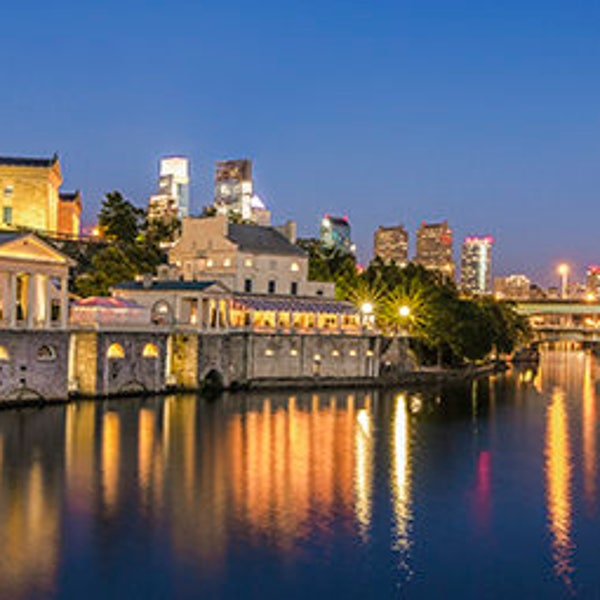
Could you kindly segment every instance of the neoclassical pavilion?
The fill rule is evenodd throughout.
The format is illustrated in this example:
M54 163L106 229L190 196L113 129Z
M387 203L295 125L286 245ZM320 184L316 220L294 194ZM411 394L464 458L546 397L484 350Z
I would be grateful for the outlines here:
M0 329L35 329L66 328L68 323L68 271L71 261L64 255L42 240L34 234L17 232L0 232Z

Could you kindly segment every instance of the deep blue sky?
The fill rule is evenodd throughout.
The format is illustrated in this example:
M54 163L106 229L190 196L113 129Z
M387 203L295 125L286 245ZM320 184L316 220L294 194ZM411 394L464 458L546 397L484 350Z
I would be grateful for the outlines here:
M278 219L297 218L301 233L316 233L318 217L325 211L349 215L362 260L371 255L372 233L379 224L406 224L414 248L414 231L421 221L447 218L455 230L456 244L467 234L490 233L496 238L495 263L497 273L519 271L547 281L559 259L569 259L580 266L600 260L600 2L508 0L283 1L161 2L55 0L51 2L16 2L3 7L0 43L0 154L44 155L59 151L67 187L83 189L87 221L92 220L104 191L120 189L141 206L155 187L157 160L162 154L183 153L192 157L194 210L210 201L214 160L247 156L254 160L256 188Z

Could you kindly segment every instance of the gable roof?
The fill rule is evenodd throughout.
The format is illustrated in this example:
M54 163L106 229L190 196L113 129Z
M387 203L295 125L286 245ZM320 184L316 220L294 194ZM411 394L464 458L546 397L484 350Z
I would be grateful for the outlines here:
M58 155L54 154L51 158L25 157L0 156L0 165L12 166L35 167L48 168L54 166L58 160Z
M291 243L282 233L271 227L265 227L256 225L238 224L229 223L227 237L232 241L237 244L240 250L255 253L275 254L285 256L306 256L306 252L297 246Z
M168 291L203 291L213 286L221 287L224 291L228 291L226 287L221 283L217 281L191 281L169 280L153 280L152 282L136 281L126 281L113 286L113 289L120 290Z
M68 266L75 266L74 261L54 247L33 233L29 232L26 233L11 231L0 232L0 252L3 258L18 260L42 262L59 263Z

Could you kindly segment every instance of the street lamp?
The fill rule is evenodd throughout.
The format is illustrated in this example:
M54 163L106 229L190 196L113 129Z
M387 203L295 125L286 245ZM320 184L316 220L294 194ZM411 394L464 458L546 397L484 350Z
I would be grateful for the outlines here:
M363 322L363 326L370 325L373 321L373 312L374 308L372 302L365 302L361 305L360 309L363 316L362 320Z
M402 319L409 317L411 312L410 307L406 305L402 305L399 309L399 314Z
M560 263L557 268L557 271L561 278L561 296L563 299L567 297L568 277L570 269L569 265L565 263Z

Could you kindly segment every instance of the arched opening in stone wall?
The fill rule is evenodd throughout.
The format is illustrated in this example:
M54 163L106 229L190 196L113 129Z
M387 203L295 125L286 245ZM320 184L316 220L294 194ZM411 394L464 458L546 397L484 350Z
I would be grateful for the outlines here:
M56 350L54 346L48 345L43 345L38 348L36 356L37 360L41 362L48 362L55 361L57 356Z
M168 302L164 300L160 300L154 304L151 310L151 317L152 323L159 325L171 325L174 321L174 315L173 310L171 306Z
M107 358L112 359L121 359L125 358L125 352L123 347L118 343L112 343L109 347L106 354Z
M156 344L152 343L147 343L144 347L142 353L143 358L159 358L159 350Z
M224 381L223 377L221 373L215 369L211 369L206 375L204 379L204 389L208 392L213 393L218 392L224 389Z

